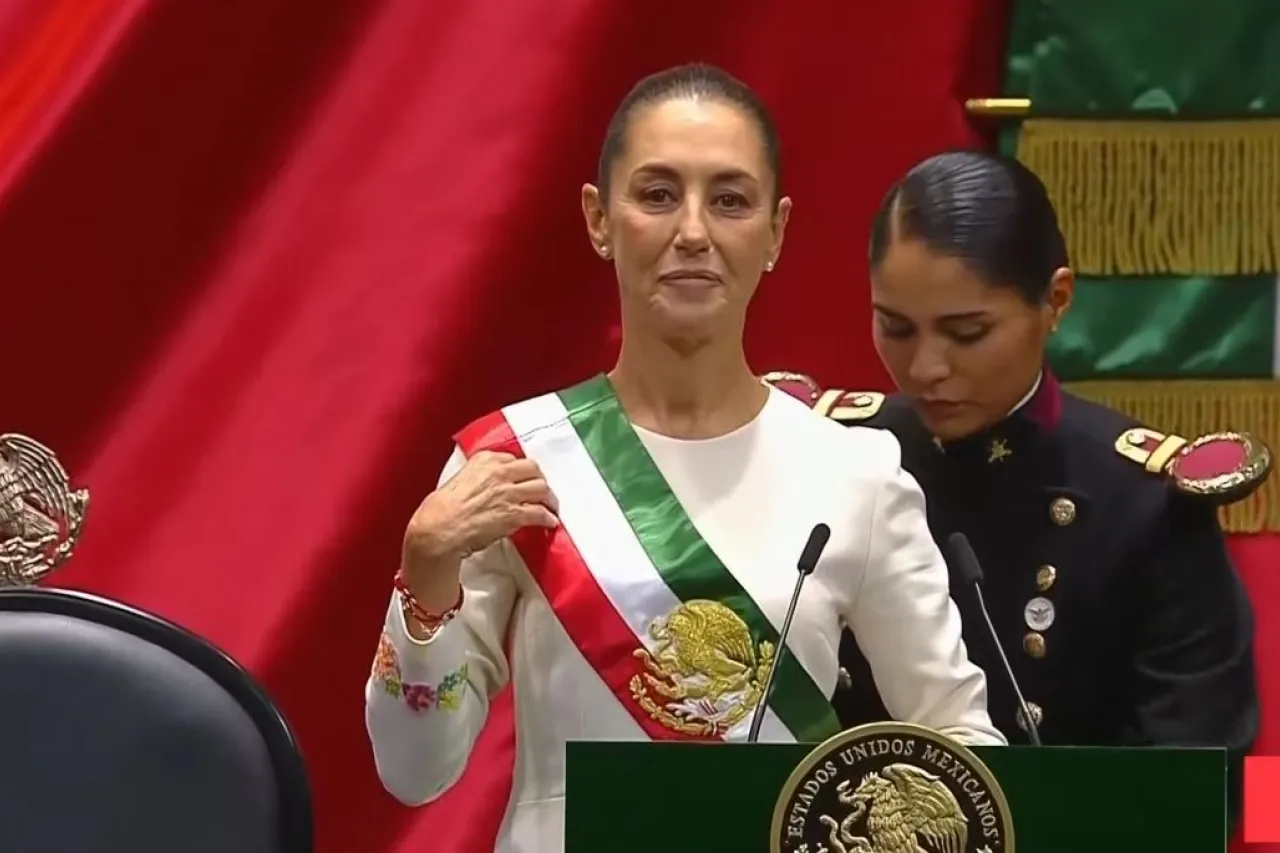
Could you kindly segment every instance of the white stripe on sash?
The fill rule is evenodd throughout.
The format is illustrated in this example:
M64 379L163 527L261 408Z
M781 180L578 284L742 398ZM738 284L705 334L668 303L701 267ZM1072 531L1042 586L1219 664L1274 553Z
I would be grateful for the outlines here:
M528 458L536 462L560 503L560 520L604 594L646 649L653 650L654 642L648 635L649 624L681 603L659 574L568 418L567 411L557 394L547 394L503 408L503 414ZM761 724L761 741L794 742L795 738L770 708ZM744 740L750 727L750 715L727 732L727 740Z

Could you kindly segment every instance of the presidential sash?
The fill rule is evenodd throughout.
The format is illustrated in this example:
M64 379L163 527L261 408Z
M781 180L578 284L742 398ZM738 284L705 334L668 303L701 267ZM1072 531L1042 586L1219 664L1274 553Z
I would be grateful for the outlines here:
M510 538L568 634L589 663L652 739L742 740L777 656L778 631L703 539L636 434L605 376L599 375L570 389L520 402L473 422L455 437L468 458L481 450L501 451L536 461L560 502L560 527L554 530L525 528ZM789 654L781 657L761 732L762 739L818 742L840 730L830 702L795 658Z

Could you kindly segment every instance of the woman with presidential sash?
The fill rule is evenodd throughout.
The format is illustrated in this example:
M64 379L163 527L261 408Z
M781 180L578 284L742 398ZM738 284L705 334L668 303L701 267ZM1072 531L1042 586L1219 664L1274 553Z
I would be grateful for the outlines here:
M901 468L898 442L889 432L845 429L756 378L742 351L746 311L760 279L777 261L792 202L780 194L777 131L752 91L717 69L695 64L645 78L625 97L607 131L596 184L583 187L582 204L593 249L617 269L623 337L615 369L570 388L509 405L462 428L439 484L413 515L367 694L367 727L384 787L405 803L434 800L460 777L494 693L513 680L518 746L513 793L496 849L505 852L562 850L565 741L573 739L744 740L772 666L779 667L762 719L761 740L816 742L839 731L830 699L837 685L839 636L846 625L858 636L891 714L969 743L1003 744L987 713L985 676L968 660L942 557L928 532L921 490ZM816 523L830 526L830 541L801 595L784 656L777 647L801 549Z

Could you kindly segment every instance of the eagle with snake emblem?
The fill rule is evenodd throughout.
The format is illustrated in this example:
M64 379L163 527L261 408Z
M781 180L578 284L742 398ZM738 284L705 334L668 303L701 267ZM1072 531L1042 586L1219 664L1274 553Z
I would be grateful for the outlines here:
M634 698L649 715L672 730L701 735L721 733L744 719L760 700L762 688L775 654L772 644L766 641L756 645L744 620L728 606L711 600L690 600L650 624L649 635L655 642L652 650L640 649L635 653L645 667L644 677L634 676L630 686ZM664 698L656 702L652 694Z
M955 796L936 775L913 765L897 763L867 774L854 789L848 779L837 786L838 802L853 808L852 812L839 822L826 814L819 819L830 830L830 841L832 853L965 853L968 836L968 820ZM851 827L865 818L866 837L855 835Z
M0 434L0 587L27 586L38 582L71 557L82 528L89 498L87 490L72 490L66 472L52 451L38 442L21 434Z

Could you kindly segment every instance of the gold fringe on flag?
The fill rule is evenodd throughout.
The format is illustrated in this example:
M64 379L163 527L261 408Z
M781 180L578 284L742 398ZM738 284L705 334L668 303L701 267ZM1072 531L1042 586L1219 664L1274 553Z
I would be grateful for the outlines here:
M1280 452L1280 380L1175 380L1169 381L1096 381L1069 383L1066 389L1077 395L1129 415L1151 429L1192 439L1207 433L1225 431L1247 432L1264 441L1273 453ZM1220 514L1224 530L1231 533L1280 532L1280 486L1276 472L1248 499L1222 508Z
M1244 275L1280 270L1280 119L1216 121L1104 121L1043 118L1023 121L1018 139L1017 157L1044 180L1058 213L1076 272L1089 275L1215 274Z

